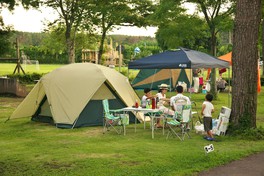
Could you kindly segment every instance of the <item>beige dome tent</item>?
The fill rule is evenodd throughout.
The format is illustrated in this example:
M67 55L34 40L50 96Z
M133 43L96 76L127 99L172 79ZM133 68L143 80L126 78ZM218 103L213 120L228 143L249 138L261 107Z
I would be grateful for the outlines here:
M79 63L77 64L72 64L64 66L53 71L42 77L29 94L11 115L10 119L32 116L32 120L50 122L55 123L57 127L68 128L87 126L102 125L103 119L103 112L102 99L109 99L110 109L116 109L131 106L135 103L135 100L140 101L138 97L132 88L127 78L115 70L100 65L88 63Z

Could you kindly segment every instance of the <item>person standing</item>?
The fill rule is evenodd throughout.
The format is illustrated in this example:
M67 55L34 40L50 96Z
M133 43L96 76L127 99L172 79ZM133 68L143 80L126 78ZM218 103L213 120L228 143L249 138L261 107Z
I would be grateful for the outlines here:
M214 111L214 107L212 103L211 103L213 99L213 95L209 94L208 93L205 97L205 101L203 102L202 107L201 115L203 116L204 130L205 132L206 130L207 136L204 137L204 139L212 141L214 140L214 137L212 131L212 114Z
M200 82L199 79L199 73L202 71L199 69L193 69L193 75L194 89L194 93L198 93L199 91Z

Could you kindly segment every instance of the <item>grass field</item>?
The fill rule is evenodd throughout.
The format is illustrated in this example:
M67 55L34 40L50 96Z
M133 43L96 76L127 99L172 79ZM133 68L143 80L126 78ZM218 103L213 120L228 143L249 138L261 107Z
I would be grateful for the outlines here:
M209 142L204 140L201 134L196 134L192 129L191 134L192 138L181 142L176 138L171 138L167 140L159 129L155 131L155 138L151 139L151 131L147 128L145 131L142 124L138 124L136 134L134 131L134 125L130 124L127 128L127 136L117 135L113 130L103 135L101 127L88 127L73 129L59 129L54 126L47 124L33 122L29 118L14 119L4 123L23 99L22 98L8 97L1 96L0 101L0 146L1 150L0 159L0 176L49 175L55 176L96 175L130 175L139 176L152 175L150 176L161 175L171 176L180 175L196 175L200 171L221 165L264 150L264 140L257 140L255 141L243 139L239 137L225 136L217 137L220 142ZM260 105L264 103L264 91L262 91L258 97L257 126L264 126L264 110ZM219 93L219 100L213 102L217 111L213 114L216 119L222 106L227 106L228 93ZM204 94L192 94L191 97L197 104L198 112L204 99ZM213 143L215 151L206 155L204 151L203 146ZM142 91L137 91L139 96L143 95ZM171 96L175 93L171 92L166 95ZM196 122L198 118L194 117L193 121Z
M47 64L40 64L39 67L36 67L36 65L31 64L33 65L25 65L27 66L22 65L22 67L26 73L31 73L35 72L36 73L47 73L53 70L62 66L64 65L54 64L51 65ZM0 63L0 76L3 76L8 75L13 73L15 68L16 68L16 64L10 63Z

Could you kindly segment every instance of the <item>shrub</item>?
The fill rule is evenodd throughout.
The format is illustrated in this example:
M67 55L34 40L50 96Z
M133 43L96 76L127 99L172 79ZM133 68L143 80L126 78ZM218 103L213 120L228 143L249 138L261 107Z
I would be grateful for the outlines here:
M16 74L8 75L9 78L13 78L18 79L21 84L33 84L37 81L35 80L38 80L45 74L41 73L43 74L35 73L27 73L25 74Z
M233 131L235 132L231 134L239 138L249 140L255 140L253 141L259 140L263 140L264 138L264 129L261 125L259 128L252 128L243 130L239 130Z

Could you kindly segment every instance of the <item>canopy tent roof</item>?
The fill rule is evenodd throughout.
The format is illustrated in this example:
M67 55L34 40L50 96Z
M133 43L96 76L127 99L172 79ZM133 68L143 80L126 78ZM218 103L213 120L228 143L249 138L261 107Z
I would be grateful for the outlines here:
M181 49L175 50L165 51L165 52L153 55L133 61L129 62L128 67L130 69L162 69L166 68L168 69L177 68L183 68L181 69L190 68L227 68L229 67L229 63L225 61L219 59L213 56L211 56L205 53L197 51L184 48L179 48Z
M224 55L220 56L219 55L219 59L224 60L230 63L231 66L232 64L232 52L230 52Z

